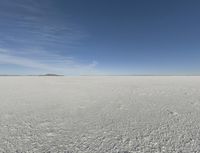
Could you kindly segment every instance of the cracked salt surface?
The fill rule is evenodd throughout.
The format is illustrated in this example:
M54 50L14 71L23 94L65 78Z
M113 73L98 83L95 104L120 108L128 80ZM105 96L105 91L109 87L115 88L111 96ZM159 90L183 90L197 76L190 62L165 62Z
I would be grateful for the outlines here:
M105 153L178 153L196 153L200 152L200 85L200 77L194 77L190 76L184 77L147 76L143 77L135 76L125 76L121 77L0 77L0 152L5 153L19 152L26 153Z

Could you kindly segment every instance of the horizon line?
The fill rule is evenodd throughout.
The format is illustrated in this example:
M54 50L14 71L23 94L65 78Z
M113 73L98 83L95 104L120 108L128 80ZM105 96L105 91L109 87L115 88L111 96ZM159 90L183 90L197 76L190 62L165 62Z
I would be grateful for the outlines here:
M110 74L106 75L99 75L101 74L94 75L96 74L88 75L72 75L56 74L20 74L22 75L18 74L0 74L0 78L2 76L47 76L45 77L51 76L55 76L53 77L60 76L84 76L82 77L87 76L200 76L200 74L128 74L126 75L127 74L121 75L110 75L112 74L108 75Z

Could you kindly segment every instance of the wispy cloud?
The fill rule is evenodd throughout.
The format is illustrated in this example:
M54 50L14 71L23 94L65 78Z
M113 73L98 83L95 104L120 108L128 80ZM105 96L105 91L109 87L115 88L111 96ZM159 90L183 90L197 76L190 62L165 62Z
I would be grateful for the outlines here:
M13 0L2 0L0 7L0 29L8 29L10 30L2 31L0 35L2 40L6 43L16 43L21 47L33 45L37 46L41 46L44 48L48 48L49 44L51 46L56 45L54 46L62 45L66 47L73 47L80 43L83 38L87 37L87 34L80 29L77 25L72 23L69 18L61 14L57 11L55 11L51 3L51 0L47 1L43 1L21 0L17 1Z
M35 68L39 70L41 70L45 73L49 73L49 72L53 73L66 74L72 75L89 74L94 73L96 72L95 67L96 69L97 62L95 61L90 62L92 63L86 63L88 64L77 62L74 58L68 57L70 58L60 56L51 54L53 55L48 54L46 60L45 58L37 59L32 59L27 57L23 57L14 55L12 55L12 51L4 49L0 49L0 64L11 64L24 67L31 68Z
M89 63L81 62L67 53L70 49L78 47L84 39L88 37L87 33L75 24L70 21L70 19L64 16L54 9L52 2L52 0L45 1L29 0L1 0L0 11L0 64L11 64L26 67L39 69L45 72L51 72L69 74L81 74L94 72L97 62L92 60Z

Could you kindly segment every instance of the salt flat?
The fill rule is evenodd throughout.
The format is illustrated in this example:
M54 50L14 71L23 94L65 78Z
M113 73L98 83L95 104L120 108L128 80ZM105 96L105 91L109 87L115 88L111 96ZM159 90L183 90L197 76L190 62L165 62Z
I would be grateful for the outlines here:
M0 77L0 152L13 153L11 152L42 153L55 153L59 152L72 153L147 153L151 152L174 153L185 153L200 152L200 77L194 76L105 76L97 77L84 76L80 77Z

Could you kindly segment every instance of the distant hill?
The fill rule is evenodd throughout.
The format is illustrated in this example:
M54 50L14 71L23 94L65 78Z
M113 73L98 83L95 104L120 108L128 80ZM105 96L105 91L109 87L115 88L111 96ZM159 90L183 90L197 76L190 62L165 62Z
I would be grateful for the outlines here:
M64 75L52 74L48 73L50 74L38 75L41 76L64 76Z

